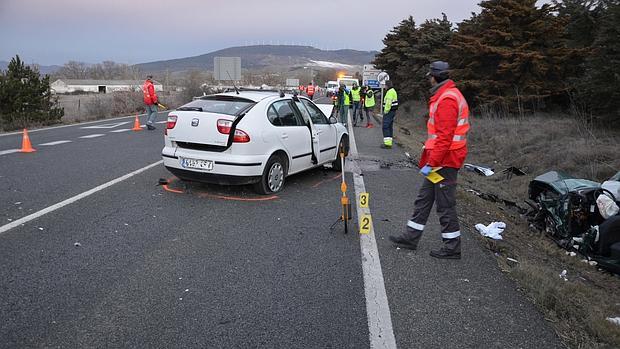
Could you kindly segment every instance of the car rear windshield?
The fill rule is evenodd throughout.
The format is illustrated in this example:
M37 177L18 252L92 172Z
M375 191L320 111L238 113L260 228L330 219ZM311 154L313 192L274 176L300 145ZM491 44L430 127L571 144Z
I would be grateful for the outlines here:
M207 96L192 101L176 109L182 111L197 111L231 115L236 116L250 109L255 104L252 100L231 96Z

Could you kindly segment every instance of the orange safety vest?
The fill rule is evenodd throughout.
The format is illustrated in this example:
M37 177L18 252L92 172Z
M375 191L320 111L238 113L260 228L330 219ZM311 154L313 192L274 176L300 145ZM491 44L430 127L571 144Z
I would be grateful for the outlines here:
M313 85L308 85L307 88L307 94L309 95L313 95L315 91L315 89Z
M449 150L455 150L464 147L467 143L466 136L470 126L468 119L469 115L469 110L467 102L461 93L457 88L448 88L443 92L435 102L430 105L429 115L429 119L427 123L428 137L425 143L425 149L433 149L434 147L437 136L435 126L435 117L439 105L445 98L452 98L456 100L459 107L457 121L457 126L455 130L451 145Z

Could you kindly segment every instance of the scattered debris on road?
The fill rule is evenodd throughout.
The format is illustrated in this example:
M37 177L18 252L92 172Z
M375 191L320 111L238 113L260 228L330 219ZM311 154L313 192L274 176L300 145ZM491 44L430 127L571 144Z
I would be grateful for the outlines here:
M77 242L75 242L74 245L76 247L81 247L81 243Z
M465 162L464 167L464 168L469 171L474 172L480 175L485 176L491 176L495 173L493 169L488 167L470 164Z
M559 277L565 281L568 281L567 274L567 270L563 270L559 275Z

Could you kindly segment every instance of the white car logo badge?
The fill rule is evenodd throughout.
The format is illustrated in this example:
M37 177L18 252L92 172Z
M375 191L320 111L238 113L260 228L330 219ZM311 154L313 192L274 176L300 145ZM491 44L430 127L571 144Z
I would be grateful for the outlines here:
M191 125L195 127L198 126L199 122L199 119L198 118L194 118L193 120L192 118L192 122Z

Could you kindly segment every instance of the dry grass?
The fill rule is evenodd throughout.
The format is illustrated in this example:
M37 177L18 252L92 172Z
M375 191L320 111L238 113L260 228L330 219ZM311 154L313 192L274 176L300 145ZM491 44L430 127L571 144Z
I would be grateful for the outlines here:
M620 135L617 131L590 128L588 124L568 117L538 115L529 117L516 118L472 117L468 162L490 166L500 171L510 166L522 167L529 175L509 179L501 174L485 177L462 170L458 196L460 220L463 226L496 255L499 267L517 282L520 288L540 309L566 345L572 348L605 348L620 347L620 327L609 323L605 318L620 316L620 278L582 262L580 257L570 257L545 236L530 230L526 219L516 211L497 203L486 201L466 191L472 189L517 202L527 199L527 186L532 178L549 170L561 170L579 177L600 181L605 180L620 169L619 143ZM421 102L404 106L397 118L396 136L399 143L409 149L412 155L417 156L425 136L425 122L426 108ZM508 224L503 240L496 241L483 238L472 228L477 223L489 223L498 219ZM563 281L559 276L562 270L568 270L568 281ZM518 263L510 262L507 258L517 259Z

